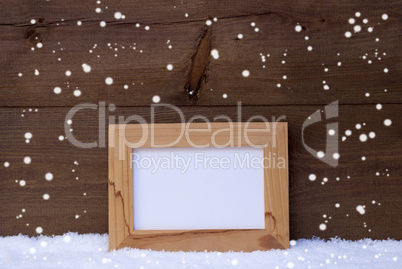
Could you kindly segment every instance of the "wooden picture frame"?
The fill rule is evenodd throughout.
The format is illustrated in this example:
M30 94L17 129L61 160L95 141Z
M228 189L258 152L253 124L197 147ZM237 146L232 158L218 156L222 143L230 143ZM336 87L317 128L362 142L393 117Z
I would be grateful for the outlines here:
M109 125L109 177L108 181L109 213L109 250L127 247L156 250L175 251L243 251L248 252L257 250L280 249L285 249L289 247L289 212L288 189L288 160L287 123L283 122L266 123L262 122L232 123L226 122L216 122L212 123L146 124ZM262 148L264 156L274 156L285 159L284 167L264 167L264 189L265 229L175 230L133 230L133 180L131 152L133 148L192 147L205 144L216 145L220 147L228 147L257 146Z

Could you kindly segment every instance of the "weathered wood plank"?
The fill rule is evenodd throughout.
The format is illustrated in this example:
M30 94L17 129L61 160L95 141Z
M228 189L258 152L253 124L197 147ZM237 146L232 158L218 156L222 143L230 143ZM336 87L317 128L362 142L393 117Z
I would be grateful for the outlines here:
M289 125L290 196L290 224L291 238L307 238L315 235L325 238L336 236L353 239L366 237L377 238L393 238L402 239L400 213L402 209L401 187L402 127L397 121L402 109L400 105L384 105L381 111L375 109L375 105L341 105L339 117L310 126L305 131L306 144L318 150L325 150L326 123L338 121L341 136L348 128L353 132L344 142L340 142L340 162L338 167L332 168L309 154L304 148L301 142L301 125L315 110L324 108L320 106L277 106L273 107L253 106L242 107L242 118L244 122L253 115L262 115L266 117L285 115ZM107 193L107 148L82 149L76 148L67 141L59 141L58 136L64 134L64 122L68 107L40 108L38 112L27 110L23 113L21 108L0 108L0 149L0 163L9 162L9 167L1 166L0 213L0 235L9 235L19 233L34 235L36 226L42 226L45 234L59 234L69 231L77 231L81 233L95 232L106 233L108 228ZM96 141L98 136L98 111L86 109L80 112L73 118L72 127L77 139L87 142ZM235 120L237 119L237 107L208 108L197 106L183 108L186 120L195 115L203 115L210 119L219 115L226 115ZM148 107L118 108L106 116L138 115L149 121L151 113ZM179 122L179 117L174 110L159 110L156 114L156 122ZM372 131L376 133L376 137L363 143L359 141L359 135L363 133L367 134ZM31 132L33 136L29 144L25 144L24 132ZM357 205L366 205L365 214L361 215L356 210ZM391 126L385 127L382 121L389 118L394 122ZM54 176L53 180L45 181L46 172L52 172ZM24 156L31 156L32 162L28 165L23 163ZM328 220L326 231L321 231L318 226ZM26 180L26 184L23 188L15 180ZM315 174L317 178L314 182L309 180L309 174ZM46 193L50 195L50 200L45 200L41 197ZM354 128L357 123L362 124L362 130ZM362 156L366 157L365 161L360 160ZM328 178L327 182L322 181L324 177ZM340 204L339 208L334 207L336 203ZM15 218L22 213L22 218ZM80 165L73 164L76 160ZM24 208L26 212L20 212Z
M150 24L164 24L181 23L191 21L204 21L209 18L220 17L224 18L233 17L256 16L267 13L286 13L292 15L289 17L318 15L323 16L328 12L338 12L337 18L347 15L351 16L358 11L364 14L376 14L379 10L396 15L400 14L400 2L396 0L388 0L384 2L375 2L368 0L361 0L353 2L343 0L335 2L331 1L324 2L315 0L290 0L285 3L279 0L268 1L258 0L246 3L240 0L223 0L202 1L190 0L184 3L175 3L159 0L152 1L140 0L135 1L123 0L106 2L101 0L99 5L97 1L87 0L78 1L66 0L55 3L51 1L32 0L28 2L24 1L2 0L3 8L0 12L0 24L30 25L30 19L43 19L42 23L50 23L61 22L62 18L66 23L71 21L87 19L89 21L115 21L114 13L118 11L127 17L119 23L123 22ZM100 13L96 12L97 7L101 9Z
M378 2L370 1L351 2L293 1L284 5L282 1L259 1L245 4L241 1L192 2L175 7L169 2L119 1L108 4L109 8L100 14L95 12L96 3L92 1L75 6L72 1L52 2L37 1L25 3L6 0L2 11L0 33L2 37L0 71L0 106L66 106L84 102L94 102L105 100L120 106L136 106L149 105L154 95L160 96L162 102L183 105L192 104L186 91L190 85L197 84L190 73L201 79L197 103L204 106L223 105L234 105L238 101L251 105L326 104L336 99L345 104L377 103L401 103L402 98L400 92L402 66L400 41L401 37L401 1ZM192 70L193 62L199 43L208 27L208 46L200 46L201 52L206 53L209 46L219 51L219 59L210 58L208 62L202 53L199 58L203 59L196 71ZM362 15L355 21L362 26L362 31L347 39L343 33L354 30L348 21L358 10ZM126 15L126 20L116 20L113 15L116 10ZM31 18L45 18L41 24L28 25ZM84 73L82 63L89 64L92 68L91 73ZM113 85L105 85L105 77L113 77ZM77 87L83 92L79 98L72 94ZM52 92L55 87L62 87L62 93L57 95ZM245 79L242 75L242 70L249 70L251 75ZM298 22L303 28L301 33L294 31ZM39 41L43 44L43 48L31 50ZM390 16L386 21L381 19L383 12ZM101 20L107 21L106 27L98 26ZM212 25L207 27L205 23L207 19L212 19ZM69 78L65 74L67 69L73 73ZM173 64L173 70L167 70L167 64ZM369 19L367 24L362 23L363 18ZM328 85L330 90L323 90L324 85ZM369 27L374 27L373 33L368 31ZM35 69L39 70L39 76L35 76ZM243 39L236 38L241 32ZM77 25L78 20L82 21L82 26ZM141 23L140 28L135 26L137 22ZM308 46L312 46L312 51L308 51ZM386 67L390 72L384 73Z

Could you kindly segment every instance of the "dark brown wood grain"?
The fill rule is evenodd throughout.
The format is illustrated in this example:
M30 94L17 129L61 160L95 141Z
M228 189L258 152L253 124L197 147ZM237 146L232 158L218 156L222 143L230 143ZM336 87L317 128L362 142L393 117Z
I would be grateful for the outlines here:
M392 238L401 239L402 180L402 126L399 118L402 113L401 1L347 1L281 0L233 1L191 1L184 2L111 0L97 5L95 0L71 1L23 1L5 0L1 2L0 17L0 236L19 234L36 235L35 228L41 226L46 234L107 232L107 147L98 141L99 118L138 115L150 122L152 97L159 95L162 102L179 106L183 109L187 122L192 116L201 115L213 120L215 116L226 115L237 122L237 103L242 102L242 122L255 115L262 115L273 121L285 114L289 129L290 205L290 230L292 239L316 236L327 238L338 236L351 239L368 237L380 239ZM307 127L304 131L306 144L315 149L325 151L326 123L339 122L340 161L338 167L331 167L308 153L302 143L302 125L311 114L338 99L339 103L339 117ZM97 141L102 148L79 149L66 140L59 142L58 137L64 134L65 117L71 107L83 103L97 104L101 101L118 106L115 111L98 116L98 111L87 109L76 114L72 123L73 132L80 141L89 142ZM156 108L156 123L178 123L180 118L173 110ZM374 131L377 137L360 143L359 135ZM353 17L363 30L356 34L347 20ZM116 20L113 15L118 10L127 17L123 20ZM219 59L213 59L209 54L211 49L219 50ZM25 143L25 132L30 132L34 135L29 144ZM365 215L356 211L356 205L365 205ZM44 177L48 171L54 174L53 181L46 181ZM91 72L85 73L82 67L83 62L91 66ZM28 166L22 162L26 155L33 159ZM189 98L189 89L197 92L197 98ZM53 94L54 87L62 87L62 94ZM113 77L113 85L105 84L106 77ZM74 89L81 89L81 97L73 96ZM250 77L242 77L242 70L250 70ZM384 126L384 119L392 119L392 126ZM347 130L352 130L352 135L341 141ZM326 221L327 228L322 232L318 226ZM316 174L317 180L309 181L309 174ZM297 24L302 26L302 32L294 31ZM351 38L343 36L346 31L353 33ZM42 198L45 193L51 196L47 201ZM26 186L22 187L17 183L26 180ZM382 20L382 14L388 14L388 20ZM100 27L100 21L106 21L106 27ZM173 70L167 70L167 64L173 64ZM73 73L68 77L64 74L68 69ZM383 105L381 110L375 109L378 103ZM356 129L355 124L362 124L362 129ZM94 12L97 7L102 9L101 13ZM362 17L354 17L357 10ZM10 167L2 166L9 161Z
M2 37L0 75L3 79L0 85L0 106L59 106L104 100L123 106L150 105L154 95L160 95L162 102L189 106L187 89L191 83L198 85L200 73L206 78L199 95L198 105L234 105L238 100L250 105L301 104L327 104L335 99L345 104L376 103L401 103L400 93L402 65L400 49L401 30L400 2L396 1L379 2L363 1L353 4L346 0L341 2L295 1L286 4L281 1L258 1L246 4L242 1L193 2L175 7L170 3L146 4L142 1L110 3L107 11L101 4L104 13L95 13L96 4L91 1L75 6L69 0L56 7L51 3L17 3L7 0L4 4L0 33ZM194 59L207 27L208 44L219 51L219 60L211 59L205 70L206 59L201 60L203 73L194 72ZM348 39L343 34L354 29L347 21L357 10L362 14L356 23L362 24L362 31ZM126 20L117 20L113 18L114 11L121 11L126 16ZM81 66L84 62L92 67L91 73L84 73ZM83 93L79 98L72 96L77 86ZM105 85L105 77L113 77L114 85ZM52 94L55 86L63 88L60 95ZM299 23L303 28L302 33L295 32L295 26ZM242 77L242 70L250 70L249 78ZM380 18L383 13L389 14L389 19L385 21ZM329 90L323 90L323 80L329 85ZM167 64L173 64L173 71L166 70ZM64 75L67 69L73 73L69 78ZM30 19L36 19L37 24L30 26ZM106 21L106 27L99 27L100 21ZM39 41L44 45L41 49L35 47ZM213 25L206 27L206 20L211 20ZM35 68L39 70L40 76L34 76ZM369 19L367 24L360 22L364 18ZM373 33L368 32L368 27L374 27ZM243 34L243 39L236 38L239 33ZM390 73L383 73L384 68L388 68ZM263 63L260 53L266 57ZM306 49L312 45L312 52ZM126 91L124 85L130 86Z

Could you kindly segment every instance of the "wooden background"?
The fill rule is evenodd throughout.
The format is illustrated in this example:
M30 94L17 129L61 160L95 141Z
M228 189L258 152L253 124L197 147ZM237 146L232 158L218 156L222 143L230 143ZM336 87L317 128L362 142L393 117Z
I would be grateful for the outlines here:
M159 95L162 102L180 106L188 120L195 115L202 115L212 120L214 116L225 115L237 121L237 102L242 102L242 120L258 114L270 118L285 115L289 126L290 188L290 230L292 239L317 237L328 238L336 236L351 239L369 237L379 239L393 238L402 240L402 167L402 128L400 118L402 112L401 1L342 0L338 1L260 1L186 1L102 0L98 5L96 0L30 1L3 0L0 12L0 181L0 235L35 234L36 227L43 227L43 234L60 234L70 231L82 233L107 233L107 147L84 149L76 148L67 140L59 141L58 137L64 134L65 117L70 108L78 104L103 102L116 105L117 109L99 117L107 123L108 117L139 115L150 121L152 96ZM339 103L339 117L312 125L304 130L307 145L315 149L325 151L326 124L339 121L339 165L333 168L308 153L301 142L302 124L313 112L338 99ZM73 132L79 140L89 142L98 140L98 111L86 109L76 114L72 124ZM178 122L179 117L173 110L157 108L156 123ZM356 34L348 21L352 17L363 29ZM375 138L361 143L359 135L375 132ZM210 56L211 48L219 50L219 60ZM83 62L93 67L90 73L83 72ZM126 18L116 20L113 14L119 10ZM33 133L30 143L25 143L25 132ZM46 182L44 175L50 171L55 179ZM113 85L105 85L105 77L113 77ZM345 130L351 130L353 134L342 141ZM355 209L359 205L365 206L365 213L361 214ZM31 156L31 164L23 164L24 156ZM78 97L72 95L76 87L83 93ZM242 70L250 70L250 77L242 77ZM53 89L58 86L62 89L61 94L54 94ZM392 126L384 126L384 119L392 120ZM309 174L316 174L317 180L309 181ZM302 26L302 32L294 31L297 24ZM323 90L323 80L329 86L330 90ZM344 36L346 31L352 32L351 39ZM20 179L26 181L24 188L19 185ZM167 71L167 64L173 64L173 70ZM50 194L50 200L43 200L44 194ZM326 224L326 230L319 230L320 224ZM100 21L106 21L106 27L100 27ZM376 110L376 104L382 104L382 110ZM362 129L356 129L355 124L362 124ZM205 25L207 20L213 21L210 26ZM71 76L64 75L67 70L72 72ZM383 14L389 15L387 20L382 19Z

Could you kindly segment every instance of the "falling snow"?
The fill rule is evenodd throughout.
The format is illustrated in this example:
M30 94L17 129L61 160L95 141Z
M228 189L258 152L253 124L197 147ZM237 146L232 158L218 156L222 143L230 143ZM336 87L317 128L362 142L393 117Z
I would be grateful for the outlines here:
M30 164L31 162L31 158L28 156L26 156L23 161L24 161L25 164Z
M83 63L85 64L82 64L83 71L86 73L89 73L91 70L91 66L87 65L89 64Z
M359 205L356 207L356 210L359 214L364 215L365 213L365 206Z
M62 90L61 89L60 87L55 87L53 91L55 94L60 94Z
M112 85L113 83L113 78L109 77L108 76L105 80L105 83L108 85Z
M217 49L213 49L212 51L211 49L211 56L215 59L219 59L219 53Z
M388 127L389 126L391 126L392 122L390 119L386 119L385 121L384 119L384 125Z
M152 101L155 103L159 103L161 99L160 98L158 95L154 95L156 96L153 96Z
M53 180L53 174L49 172L45 174L45 178L48 182L49 181Z

